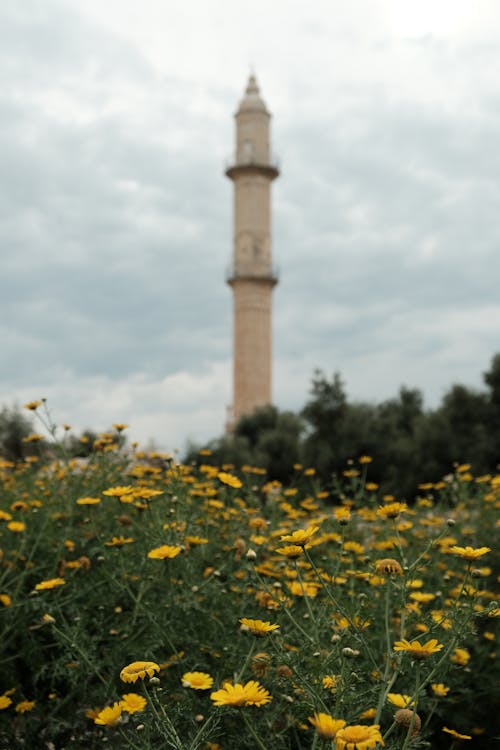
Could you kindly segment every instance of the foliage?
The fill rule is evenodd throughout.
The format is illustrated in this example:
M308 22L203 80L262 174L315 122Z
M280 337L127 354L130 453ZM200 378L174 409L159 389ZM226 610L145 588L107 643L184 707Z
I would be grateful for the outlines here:
M178 463L169 455L126 450L119 429L116 440L101 435L86 459L70 458L63 443L52 443L52 461L0 462L0 605L1 609L0 738L1 747L114 748L197 750L318 750L322 746L341 750L355 731L359 750L380 749L382 737L386 750L451 749L458 733L471 748L492 748L497 728L491 697L499 693L496 647L500 610L498 606L500 475L474 477L466 465L458 466L445 480L423 485L412 506L385 496L371 479L378 462L367 455L354 459L325 484L313 468L296 465L289 483L270 481L263 468L250 465L241 471L208 463L213 458L205 448L197 466ZM386 405L384 418L401 432L412 432L421 415L415 396L402 393L396 404ZM259 443L262 433L249 423L240 439ZM272 433L279 420L271 418L265 431ZM48 423L51 440L58 431Z
M10 460L18 460L29 454L29 451L25 440L32 432L32 423L28 418L15 407L9 408L4 406L0 413L0 454Z
M273 405L257 408L253 414L241 417L235 427L233 434L211 441L206 447L210 454L208 458L204 456L203 460L214 465L228 463L239 466L256 465L263 468L276 480L285 481L293 474L293 467L300 459L299 448L301 435L304 425L300 417L288 411L281 411ZM199 447L192 446L187 450L186 463L199 462Z
M422 481L437 481L454 465L470 462L478 473L495 472L500 459L500 354L493 358L490 370L483 375L487 390L478 391L459 384L452 385L436 409L425 409L422 392L402 385L397 396L377 404L349 401L341 375L335 372L330 380L320 369L314 372L308 400L298 415L269 406L241 418L232 434L211 442L206 447L212 451L214 463L233 463L237 466L252 465L264 466L272 477L284 482L291 480L296 462L314 467L323 482L329 482L333 474L338 474L349 461L362 454L376 455L379 460L373 470L372 480L380 484L385 493L411 498ZM196 462L198 448L191 446L187 460Z

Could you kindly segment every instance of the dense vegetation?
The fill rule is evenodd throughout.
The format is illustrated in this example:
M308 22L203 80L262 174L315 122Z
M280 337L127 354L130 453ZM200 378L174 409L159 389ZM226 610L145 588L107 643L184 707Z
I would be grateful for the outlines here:
M295 462L313 466L322 480L327 483L333 473L339 474L349 461L363 454L376 456L378 460L371 471L372 479L381 485L385 491L397 493L399 497L411 498L423 481L435 482L455 466L469 461L478 473L494 472L500 460L500 353L493 358L489 371L484 374L485 389L479 392L457 383L446 392L439 407L425 410L421 391L402 387L397 396L379 404L349 402L340 374L335 374L330 380L318 370L313 379L309 399L300 413L282 412L274 407L266 407L239 421L232 436L215 439L205 446L211 450L213 463L231 462L238 466L249 464L264 466L273 478L288 482L293 475ZM197 448L191 448L187 460L197 460Z
M0 461L0 747L90 750L109 748L196 750L379 750L450 750L462 742L472 748L491 749L498 738L496 700L499 690L498 671L500 475L473 475L468 464L459 465L437 482L422 484L411 506L378 487L379 459L350 453L350 462L324 482L312 466L296 464L287 484L271 479L260 466L213 466L210 451L203 448L196 464L179 464L167 455L128 450L123 439L125 424L84 443L87 456L74 459L69 449L76 446L69 429L54 425L41 401L27 405L42 422L45 437L27 440L32 454Z

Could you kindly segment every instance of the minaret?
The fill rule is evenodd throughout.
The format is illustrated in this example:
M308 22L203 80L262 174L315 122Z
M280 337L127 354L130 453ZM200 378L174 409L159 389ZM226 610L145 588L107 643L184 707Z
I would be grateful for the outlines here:
M236 113L236 151L234 164L225 171L234 184L234 243L232 267L227 281L233 291L233 403L229 426L233 426L241 416L252 413L256 407L271 404L271 363L272 355L271 312L272 290L278 280L273 272L271 253L271 183L279 175L279 171L271 159L269 141L270 115L260 95L255 76L251 75L244 96Z

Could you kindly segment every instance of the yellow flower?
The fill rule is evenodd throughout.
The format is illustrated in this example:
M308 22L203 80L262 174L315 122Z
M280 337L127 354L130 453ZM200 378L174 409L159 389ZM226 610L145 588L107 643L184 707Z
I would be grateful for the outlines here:
M340 522L345 523L349 521L351 517L351 513L349 507L339 507L334 510L334 516L336 520Z
M402 575L403 571L401 566L399 562L394 559L390 558L384 558L376 561L375 565L377 574L382 575L382 574L395 575Z
M324 739L333 739L336 735L339 729L342 729L346 724L345 720L335 719L329 714L319 712L315 712L313 717L309 717L309 721L315 728L319 736Z
M148 661L136 661L123 668L120 673L120 677L123 682L135 683L139 679L145 679L147 676L152 678L155 673L160 671L160 667L157 663Z
M427 603L431 601L436 598L435 594L416 591L409 594L409 598L419 603Z
M361 720L374 718L376 715L376 709L375 707L371 707L362 712L359 717Z
M451 661L456 664L461 666L465 666L470 660L471 656L468 650L464 648L460 648L456 647L451 657Z
M320 586L318 583L312 582L306 582L292 581L287 584L290 591L293 595L298 596L316 597L318 593Z
M359 543L355 541L349 540L351 541L346 541L344 545L344 550L347 551L353 552L356 554L362 554L364 551L364 546Z
M241 625L240 630L243 632L247 632L257 636L264 636L277 630L280 626L276 624L272 624L268 621L264 621L255 619L241 618L239 621Z
M351 725L343 728L338 731L335 737L335 750L371 750L377 746L377 744L384 745L380 731L380 725L367 726L363 725Z
M242 482L238 478L231 474L227 472L222 471L217 474L218 479L223 483L233 488L238 489L242 487Z
M34 708L36 704L36 700L30 701L25 700L20 702L15 706L15 711L18 713L25 713L30 711Z
M392 693L388 693L387 697L391 703L395 706L399 708L406 708L413 707L414 701L411 696L403 694Z
M380 507L376 511L377 515L383 518L387 518L394 519L398 517L403 512L407 511L407 507L406 503L393 502Z
M272 697L258 682L253 680L248 682L244 685L239 682L234 685L227 683L219 690L212 693L210 697L216 706L230 705L233 706L246 706L250 705L261 706L271 701Z
M325 675L322 679L322 684L323 688L330 690L331 692L335 692L337 685L338 680L336 675Z
M0 603L4 606L11 606L12 602L11 598L9 595L5 594L0 594Z
M433 683L432 682L431 687L434 693L437 697L445 697L448 693L450 690L450 688L445 686L443 683Z
M126 711L127 713L132 714L144 710L147 704L147 701L144 697L134 693L123 694L120 704L122 711Z
M214 680L209 674L202 672L187 672L182 677L182 687L200 690L205 690L211 688L213 685Z
M93 505L101 503L101 499L96 497L83 497L76 500L76 503L80 505Z
M32 443L39 442L43 440L43 435L37 433L33 433L23 438L22 441L26 443Z
M207 544L209 541L209 539L205 537L202 537L194 535L192 536L188 536L185 538L185 542L187 546L203 545Z
M121 547L127 544L135 542L133 538L126 538L123 536L118 536L120 537L113 536L111 541L105 542L105 546L112 546Z
M26 527L25 523L16 521L11 521L7 524L7 528L11 531L15 533L20 533L24 531Z
M24 408L28 410L35 411L38 407L42 405L43 402L40 400L36 400L29 402L24 405Z
M490 547L481 547L475 549L469 546L463 547L454 545L454 546L449 547L447 551L452 554L456 554L466 560L470 561L474 561L491 551Z
M403 640L395 642L394 647L394 651L404 651L416 659L424 659L435 653L439 652L443 648L443 644L438 643L437 639L431 639L426 644L422 644L418 641L410 642L404 639Z
M121 432L126 429L127 429L129 425L124 423L114 423L112 426L116 431Z
M120 702L116 702L111 706L107 707L98 712L97 716L94 719L94 723L100 725L111 726L115 726L120 720L122 712L122 707Z
M295 545L288 545L284 547L277 548L276 552L290 559L296 559L303 555L305 548L309 548L311 546L307 544L303 546Z
M148 552L148 558L155 559L172 559L176 557L182 550L182 546L170 545L164 545L153 549Z
M319 531L319 527L314 526L304 529L300 529L295 531L291 534L281 536L280 541L285 542L289 542L290 544L302 547L305 547L312 537Z
M103 491L102 494L111 497L117 497L121 498L122 497L130 494L134 492L134 487L128 485L126 486L115 486Z
M35 590L49 590L54 588L65 584L67 582L62 578L56 578L44 580L35 585Z
M12 699L6 694L2 694L4 695L0 695L0 710L3 710L7 708L12 704Z
M463 740L468 740L472 739L472 736L466 735L461 734L454 730L443 726L442 731L447 733L449 734L456 739Z

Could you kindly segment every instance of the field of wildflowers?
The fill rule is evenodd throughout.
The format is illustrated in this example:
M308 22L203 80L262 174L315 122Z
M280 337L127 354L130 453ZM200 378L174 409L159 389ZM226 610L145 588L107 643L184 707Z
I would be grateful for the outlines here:
M417 498L384 497L369 479L370 457L360 456L327 486L319 486L313 468L298 466L290 486L281 486L257 467L212 466L209 455L201 455L198 466L185 466L170 456L123 447L123 425L100 437L87 460L68 458L54 424L45 424L54 441L52 460L0 461L0 605L1 623L0 746L54 750L108 748L196 750L353 750L429 748L494 748L498 740L498 671L500 476L475 476L462 464L438 484L422 484ZM35 413L41 404L35 401L27 406Z

